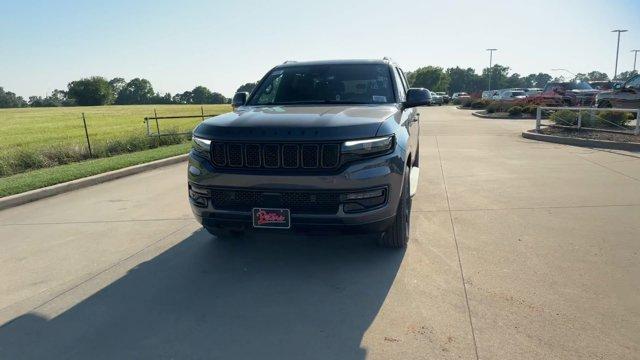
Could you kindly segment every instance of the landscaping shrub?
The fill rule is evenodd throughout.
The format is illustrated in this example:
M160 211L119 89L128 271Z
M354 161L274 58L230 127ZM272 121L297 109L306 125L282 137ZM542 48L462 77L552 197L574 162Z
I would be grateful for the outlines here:
M526 114L531 114L529 115L536 116L537 114L537 109L538 107L534 105L526 105L522 107L522 112Z
M479 99L477 100L473 100L471 103L471 108L474 109L485 109L491 102L491 101L484 99Z
M612 128L625 127L630 119L629 115L633 116L633 114L625 112L613 111L604 111L599 114L599 125L603 127L614 127Z
M471 103L472 105L473 100L468 98L464 98L466 99L461 100L461 106L464 108L471 108Z
M486 112L489 113L494 113L500 111L501 107L499 106L501 105L496 102L494 101L495 102L491 102L486 108Z
M462 103L460 99L457 98L452 100L452 104L457 105L461 105L461 103Z
M577 126L577 115L574 111L568 110L559 110L551 115L550 120L559 125L570 126Z
M519 116L521 115L523 111L522 107L518 106L514 106L508 109L509 116Z

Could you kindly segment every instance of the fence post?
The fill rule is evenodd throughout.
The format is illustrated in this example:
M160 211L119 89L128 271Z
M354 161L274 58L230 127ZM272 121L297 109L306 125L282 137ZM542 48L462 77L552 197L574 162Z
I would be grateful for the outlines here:
M150 118L146 117L144 119L145 124L146 122L147 136L151 136L150 130L150 126L149 119Z
M82 116L84 126L85 134L88 146L89 154L91 158L92 156L92 151L88 133L86 121L85 114L83 111Z
M157 130L157 134L158 138L160 136L160 132L158 120L157 112L155 108L154 109L154 113L155 119Z
M201 110L202 120L203 122L205 118L204 117L204 113L203 106L201 106Z
M537 107L536 116L536 132L539 132L540 130L541 114L541 110L542 110L540 106Z
M582 113L579 109L578 111L578 117L577 121L578 119L577 125L578 129L581 129L582 123Z

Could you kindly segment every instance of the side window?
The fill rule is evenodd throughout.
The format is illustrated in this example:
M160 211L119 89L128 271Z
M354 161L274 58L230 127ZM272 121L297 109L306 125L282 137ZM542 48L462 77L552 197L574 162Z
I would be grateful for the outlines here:
M394 75L396 83L397 86L396 86L398 94L398 101L403 102L406 100L406 83L405 85L404 80L402 77L399 69L398 68L394 68Z
M280 73L274 75L268 79L264 91L257 100L256 104L260 105L269 104L274 102L280 84L282 79L283 74L281 70Z

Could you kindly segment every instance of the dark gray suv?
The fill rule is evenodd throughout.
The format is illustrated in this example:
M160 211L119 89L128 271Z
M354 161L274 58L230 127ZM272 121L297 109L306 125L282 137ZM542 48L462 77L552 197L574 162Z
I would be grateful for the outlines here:
M191 207L198 221L215 236L239 235L245 230L283 231L302 230L330 230L380 233L380 243L390 247L404 247L408 241L411 198L417 187L419 171L419 115L415 107L428 104L429 94L426 89L409 89L403 71L394 63L385 59L306 62L289 62L275 67L264 76L252 93L237 93L233 100L234 111L205 120L193 131L193 148L189 155L188 176L188 191Z

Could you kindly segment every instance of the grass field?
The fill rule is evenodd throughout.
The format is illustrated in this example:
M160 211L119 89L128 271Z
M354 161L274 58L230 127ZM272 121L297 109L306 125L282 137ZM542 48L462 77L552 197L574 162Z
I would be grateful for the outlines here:
M199 115L201 111L200 105L139 105L113 106L37 108L0 109L0 154L22 148L36 149L56 145L84 146L86 142L81 113L85 113L89 135L91 142L96 144L136 134L145 134L146 130L143 120L145 116L153 116L155 108L159 116L180 115ZM202 120L198 118L192 119L160 120L161 130L165 128L173 128L180 131L190 130ZM230 110L230 105L203 105L205 114L219 114Z
M156 109L158 116L200 115L203 110L205 115L216 115L230 110L230 105L181 105L135 105L131 106L113 106L0 109L0 178L32 170L57 166L84 161L90 158L87 146L82 117L84 111L94 159L146 150L168 145L183 143L188 140L188 136L164 136L160 139L147 137L144 117L153 115ZM189 132L203 119L199 117L186 119L160 119L159 124L161 133ZM152 122L152 131L156 131L156 123Z

